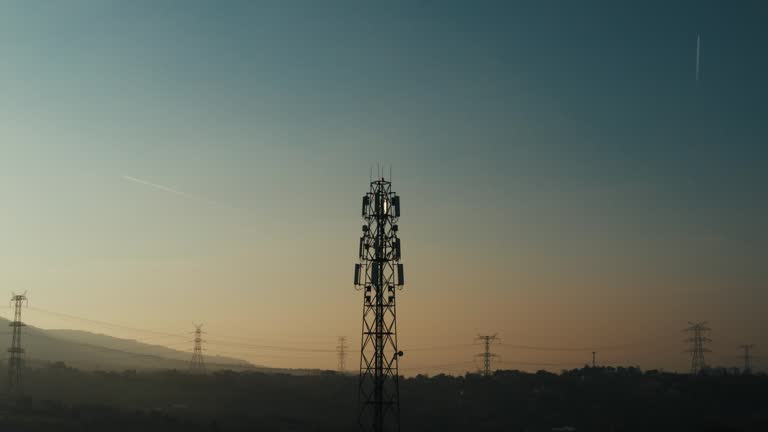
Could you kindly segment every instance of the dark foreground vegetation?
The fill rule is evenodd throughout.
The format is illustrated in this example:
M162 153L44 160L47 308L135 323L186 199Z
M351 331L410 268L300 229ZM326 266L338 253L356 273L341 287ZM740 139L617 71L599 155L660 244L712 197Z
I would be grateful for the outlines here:
M441 375L433 377L420 376L401 380L403 431L768 431L768 377L731 375L695 377L654 372L641 373L638 369L586 368L560 374L501 371L488 378L472 374L458 377ZM173 371L104 373L79 371L60 364L46 368L27 370L25 376L25 397L11 399L4 388L0 406L0 431L356 431L356 377L330 373L308 376L298 376L244 372L219 372L202 376Z

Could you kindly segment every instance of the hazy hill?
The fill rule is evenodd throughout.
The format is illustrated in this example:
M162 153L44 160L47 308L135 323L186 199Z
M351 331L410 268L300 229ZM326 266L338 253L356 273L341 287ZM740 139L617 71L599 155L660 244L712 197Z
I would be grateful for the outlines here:
M81 369L92 370L118 370L135 369L139 370L156 369L187 369L192 354L187 351L176 350L166 347L77 330L45 330L27 325L23 330L23 344L26 351L25 359L30 366L52 362L63 361L66 365ZM205 356L206 367L211 370L222 369L257 369L257 367L244 360L234 358L217 356ZM3 355L10 344L11 330L6 319L0 317L0 349Z

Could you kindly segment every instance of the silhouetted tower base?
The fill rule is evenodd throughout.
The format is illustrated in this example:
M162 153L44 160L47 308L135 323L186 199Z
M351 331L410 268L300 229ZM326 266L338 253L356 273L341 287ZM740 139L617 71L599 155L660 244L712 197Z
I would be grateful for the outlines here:
M21 319L21 314L22 306L27 302L26 293L20 295L12 294L11 301L14 305L14 320L8 323L12 330L12 338L10 347L8 349L9 356L8 361L8 387L11 394L19 394L23 393L23 384L22 375L24 363L24 350L21 343L22 329L25 325Z
M355 265L354 283L356 288L364 290L359 385L359 421L362 430L374 432L400 431L400 420L398 359L402 354L397 345L395 294L404 284L403 267L400 263L400 244L397 221L400 215L400 198L392 191L390 181L381 178L370 183L370 187L362 202L363 232L359 244L360 263Z

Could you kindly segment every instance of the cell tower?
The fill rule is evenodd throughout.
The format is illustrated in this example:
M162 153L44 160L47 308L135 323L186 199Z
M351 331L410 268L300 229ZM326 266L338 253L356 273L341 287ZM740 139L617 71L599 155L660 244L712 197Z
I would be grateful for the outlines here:
M697 374L706 367L704 356L704 352L710 352L712 351L704 347L704 344L711 341L711 339L704 335L712 329L707 326L707 322L701 322L695 323L689 322L689 327L683 330L693 335L684 341L691 343L691 348L686 351L692 354L690 373L694 375Z
M338 357L338 372L343 374L345 372L346 354L347 356L346 350L347 346L346 345L346 337L341 335L338 339L338 344L336 348Z
M491 376L491 359L499 356L492 353L491 350L491 344L499 340L496 334L492 335L478 335L476 339L481 342L484 346L484 352L477 355L477 357L481 357L483 361L483 365L482 374L487 377Z
M744 350L744 357L743 355L744 363L744 368L742 373L746 375L750 374L752 369L751 366L751 350L755 347L752 343L739 346Z
M202 353L202 341L203 343L202 335L203 333L202 328L203 324L198 324L192 323L196 328L194 334L195 335L193 353L192 358L190 364L190 372L204 374L206 371Z
M364 290L359 385L359 422L362 430L379 432L400 430L400 416L398 370L398 360L403 354L397 347L395 294L397 289L402 289L404 282L403 265L399 263L401 255L401 248L397 224L401 210L399 196L391 190L391 182L381 177L370 183L369 191L363 196L362 203L363 233L359 242L359 253L360 263L355 264L354 281L356 289Z
M22 377L24 350L21 343L22 327L26 326L21 319L21 313L23 305L27 302L26 292L20 295L13 293L10 301L15 306L14 319L9 324L12 329L12 340L11 345L8 349L9 354L8 367L8 378L9 392L19 394L23 391L22 382Z

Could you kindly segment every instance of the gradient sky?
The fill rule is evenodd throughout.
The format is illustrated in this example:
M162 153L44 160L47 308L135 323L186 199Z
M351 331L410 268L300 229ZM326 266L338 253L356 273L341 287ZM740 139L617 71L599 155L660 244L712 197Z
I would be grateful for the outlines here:
M51 311L125 326L174 333L192 332L192 321L204 322L209 339L230 342L207 349L272 366L336 368L334 350L337 335L347 335L354 352L359 343L362 294L354 290L351 279L360 227L359 198L367 189L370 166L392 166L394 188L402 197L401 237L408 285L399 296L398 325L404 373L474 370L472 339L479 333L499 333L503 368L558 370L588 361L589 352L522 349L518 346L561 348L597 347L599 362L686 371L682 331L688 320L708 320L713 328L712 365L739 365L737 344L755 343L758 365L768 366L767 314L768 112L767 7L761 2L523 2L385 2L11 1L0 4L0 284L7 292L29 290L30 308L23 313L28 324L46 328L77 328L184 348L192 342L55 315ZM237 347L233 341L308 349L304 352ZM701 34L701 80L696 81L696 34ZM184 194L151 187L128 177L164 186Z

